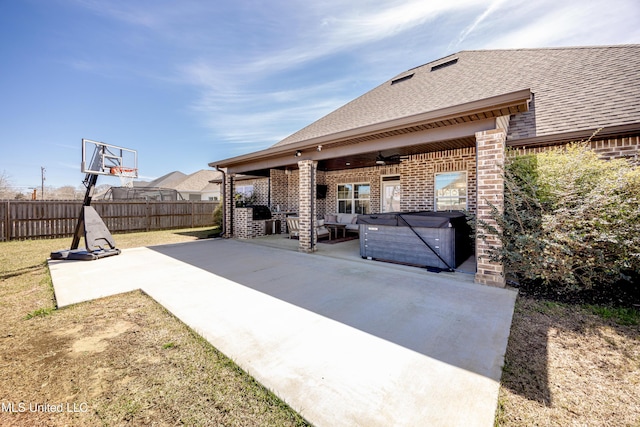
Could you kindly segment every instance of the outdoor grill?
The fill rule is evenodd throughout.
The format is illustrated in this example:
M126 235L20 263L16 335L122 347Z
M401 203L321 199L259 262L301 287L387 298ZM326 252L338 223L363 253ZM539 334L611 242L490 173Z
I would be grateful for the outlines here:
M246 206L252 208L252 218L254 221L257 220L267 220L272 218L271 211L268 206L262 205L254 205L250 206Z
M394 262L435 268L451 271L464 262L472 254L472 247L470 237L471 231L464 214L459 212L412 212L410 213L394 213L359 215L358 222L360 229L360 253L363 258Z

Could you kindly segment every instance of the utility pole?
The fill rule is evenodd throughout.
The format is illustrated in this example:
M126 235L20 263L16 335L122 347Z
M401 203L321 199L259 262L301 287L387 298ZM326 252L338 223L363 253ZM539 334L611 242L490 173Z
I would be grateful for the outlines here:
M44 189L44 181L46 180L45 175L45 171L47 170L43 167L41 167L41 199L44 200L44 194L45 196Z

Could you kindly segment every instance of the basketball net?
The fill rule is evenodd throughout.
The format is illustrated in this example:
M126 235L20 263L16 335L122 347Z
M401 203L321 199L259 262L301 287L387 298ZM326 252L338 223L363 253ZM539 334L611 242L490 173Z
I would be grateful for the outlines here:
M110 173L119 177L122 187L126 187L133 188L133 182L137 175L137 169L118 166L110 168Z

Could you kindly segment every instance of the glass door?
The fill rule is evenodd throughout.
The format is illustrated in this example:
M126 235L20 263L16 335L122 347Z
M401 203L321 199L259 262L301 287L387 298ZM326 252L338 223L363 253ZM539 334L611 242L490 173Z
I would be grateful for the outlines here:
M399 179L387 180L383 179L381 187L382 193L381 197L382 201L381 205L382 209L382 213L391 212L400 212L401 209L400 205L401 197L401 188Z

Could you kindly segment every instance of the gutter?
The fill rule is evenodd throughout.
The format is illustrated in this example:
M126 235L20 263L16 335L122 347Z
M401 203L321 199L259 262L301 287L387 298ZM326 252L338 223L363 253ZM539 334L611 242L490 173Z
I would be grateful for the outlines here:
M215 169L222 174L223 178L222 179L222 207L223 215L220 234L221 237L225 235L226 229L226 205L225 207L226 201L226 172L217 165L214 165Z
M533 137L519 139L507 140L506 145L513 148L530 147L549 145L554 145L560 143L576 142L589 139L593 136L593 139L600 139L612 137L621 137L637 135L640 133L640 123L633 123L631 124L600 127L562 133L558 133Z

